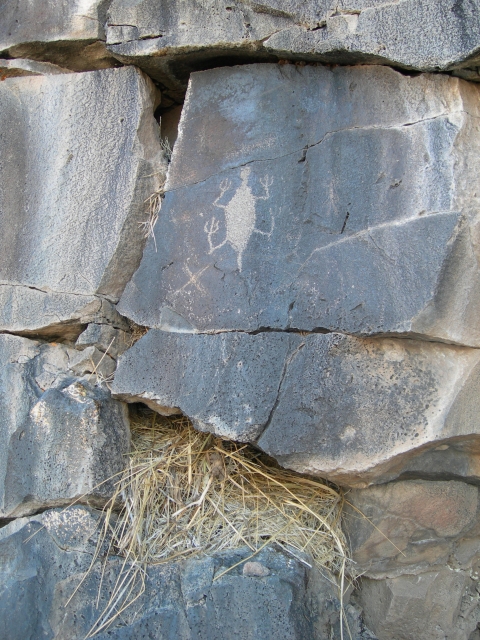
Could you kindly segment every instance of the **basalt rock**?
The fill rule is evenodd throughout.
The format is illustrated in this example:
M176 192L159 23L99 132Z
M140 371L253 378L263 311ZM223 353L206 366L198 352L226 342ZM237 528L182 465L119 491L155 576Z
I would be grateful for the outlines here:
M427 0L408 0L386 3L375 0L348 0L339 4L330 0L306 3L299 0L269 0L259 3L246 0L207 0L200 3L190 0L175 3L153 0L134 2L130 0L113 0L109 8L106 28L109 51L121 61L138 65L164 84L174 98L184 90L190 72L202 67L209 68L234 61L280 59L342 63L376 63L426 71L461 69L478 65L480 50L480 8L478 2L444 0L433 4Z
M256 331L262 328L339 331L357 335L402 334L479 347L480 331L477 320L480 310L479 234L476 150L480 149L479 105L480 87L458 79L426 74L410 78L385 67L297 67L265 64L212 70L192 75L165 188L166 192L154 237L149 239L140 267L123 294L118 310L139 324L162 329L201 332L232 330Z
M34 60L24 59L0 59L0 80L12 77L35 76L69 73L74 73L72 71L47 62L39 62Z
M96 348L111 357L116 358L120 355L125 352L128 347L131 346L131 336L127 331L116 328L109 324L104 324L90 323L84 332L80 335L75 344L76 348L82 350L87 349L92 346Z
M477 481L480 476L478 461L480 434L477 418L480 389L480 350L415 340L383 338L360 339L337 334L313 334L306 336L282 332L266 332L256 335L234 332L210 335L186 334L151 330L121 357L112 388L115 397L131 402L142 401L161 413L168 414L180 410L187 414L198 428L240 441L253 440L283 465L301 472L327 477L343 485L360 486L387 481L402 475L440 479L462 477Z
M248 549L224 552L211 557L197 557L186 561L147 567L144 578L145 588L141 594L139 584L133 590L140 597L115 620L96 636L101 639L136 640L147 637L156 640L226 640L234 637L240 640L299 640L331 637L339 622L339 604L334 586L328 580L282 551L266 548L255 556L268 575L261 577L242 575L242 560L248 561L251 553ZM0 635L11 640L24 640L29 637L50 640L82 640L102 616L116 582L125 577L124 559L104 556L105 545L100 549L101 555L87 574L97 542L99 513L78 506L62 511L54 510L29 518L18 519L0 530L0 554L2 558L2 572L0 576ZM346 614L355 640L374 637L363 633L358 612L349 606ZM220 577L220 573L229 568L230 572Z
M444 482L418 481L395 482L362 490L348 491L343 523L349 541L356 571L362 576L356 596L364 609L367 623L382 640L400 640L442 638L457 640L476 640L475 631L480 620L479 548L480 538L479 500L478 487L457 481Z
M143 402L161 414L168 415L181 411L187 414L197 428L204 431L210 431L224 437L242 441L254 440L260 435L268 421L277 397L286 362L290 355L300 343L297 336L281 333L270 333L253 336L243 333L227 333L215 335L191 335L151 330L120 358L112 388L113 396L128 402Z
M343 524L350 543L350 547L356 570L364 576L377 579L394 578L404 574L412 575L443 568L448 562L452 570L471 570L478 554L480 530L480 516L478 487L458 481L433 481L411 480L388 483L384 485L349 491L346 497L347 503L344 515Z
M478 570L478 559L473 579L469 572L455 571L447 567L417 575L404 575L394 578L382 580L363 579L361 587L360 601L364 609L366 622L380 640L445 640L476 640L480 618Z
M84 71L109 67L119 65L105 49L105 32L104 28L108 0L62 0L52 3L47 0L2 0L0 7L2 18L0 29L0 53L15 58L29 58L53 63L78 71Z
M16 333L78 336L84 325L101 315L102 299L95 298L95 294L115 302L139 263L143 244L141 223L147 217L144 202L161 184L166 164L160 146L157 125L153 117L154 88L150 80L133 68L78 74L49 75L25 78L8 78L0 84L0 112L2 149L0 163L0 209L2 218L0 240L0 329Z
M113 492L113 476L123 469L130 442L128 415L125 405L112 399L109 392L95 385L96 375L77 378L74 373L85 373L85 365L78 360L84 353L59 345L44 344L14 336L0 335L0 518L11 518L29 514L52 506L63 506L79 499L101 506ZM97 376L103 371L97 362Z

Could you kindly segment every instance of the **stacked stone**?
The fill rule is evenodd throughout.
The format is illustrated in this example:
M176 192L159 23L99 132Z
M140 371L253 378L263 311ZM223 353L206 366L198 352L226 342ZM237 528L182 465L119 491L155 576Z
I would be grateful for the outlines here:
M347 489L345 527L362 581L346 611L352 638L371 638L358 613L379 640L479 640L480 324L479 219L480 83L480 3L476 0L429 0L302 2L297 0L103 1L19 4L6 0L0 30L0 205L2 228L0 236L0 519L0 550L6 569L0 581L0 638L84 638L99 613L93 607L100 579L115 580L121 561L114 558L97 565L69 605L63 609L95 554L98 508L107 500L130 447L127 402L142 402L164 415L183 411L198 429L258 446L290 469L332 480ZM339 604L327 582L284 554L270 549L257 559L263 571L243 575L240 567L216 582L214 574L241 561L243 551L148 571L146 590L127 617L97 638L324 638L338 635ZM153 112L160 106L169 127L184 102L169 171ZM164 196L158 220L145 244L145 201L154 193ZM131 349L131 321L150 329Z

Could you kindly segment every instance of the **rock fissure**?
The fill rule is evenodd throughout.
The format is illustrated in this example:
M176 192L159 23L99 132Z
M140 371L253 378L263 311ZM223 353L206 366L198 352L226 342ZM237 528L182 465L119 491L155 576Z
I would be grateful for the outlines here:
M269 414L267 419L264 425L262 430L257 437L257 443L262 434L267 430L271 422L274 415L276 409L280 401L280 396L283 384L288 368L290 364L304 347L306 343L300 343L294 350L285 360L283 368L281 373L277 391L276 397Z

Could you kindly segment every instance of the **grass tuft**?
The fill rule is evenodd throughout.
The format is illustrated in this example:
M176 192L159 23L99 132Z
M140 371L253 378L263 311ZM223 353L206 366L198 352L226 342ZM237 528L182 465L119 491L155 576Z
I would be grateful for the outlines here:
M318 479L308 478L282 468L252 446L219 439L211 434L196 431L186 417L163 417L153 412L146 411L132 420L132 451L125 471L116 484L116 490L106 508L104 531L99 546L107 537L110 541L111 552L124 557L124 565L108 604L87 637L94 635L105 628L143 592L145 571L148 565L154 565L203 553L208 554L246 546L252 551L247 561L267 545L275 543L306 564L306 556L318 567L324 567L337 576L341 603L343 594L347 556L345 539L340 524L343 496L338 490Z

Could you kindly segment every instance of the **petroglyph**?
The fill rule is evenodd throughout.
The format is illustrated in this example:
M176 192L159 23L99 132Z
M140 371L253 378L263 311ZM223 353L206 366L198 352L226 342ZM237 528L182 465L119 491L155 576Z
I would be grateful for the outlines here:
M224 179L220 185L221 194L214 200L213 205L224 210L226 235L224 239L220 244L214 245L212 240L220 228L219 222L214 215L209 222L205 223L204 228L209 244L209 255L227 243L233 248L237 255L237 263L239 271L242 272L242 260L243 254L253 233L258 233L270 238L274 229L274 218L270 210L271 227L269 233L256 228L256 200L268 200L270 196L269 188L273 183L273 179L267 176L260 181L265 191L265 195L261 196L254 195L248 183L251 167L244 167L241 171L240 176L242 181L231 200L226 204L220 204L220 200L231 187L231 180Z
M178 289L168 295L169 300L173 300L185 290L190 286L192 286L198 290L202 295L207 293L204 287L199 281L200 278L210 265L204 267L195 273L192 272L188 265L188 260L183 269L185 274L189 278L187 282L182 286Z

